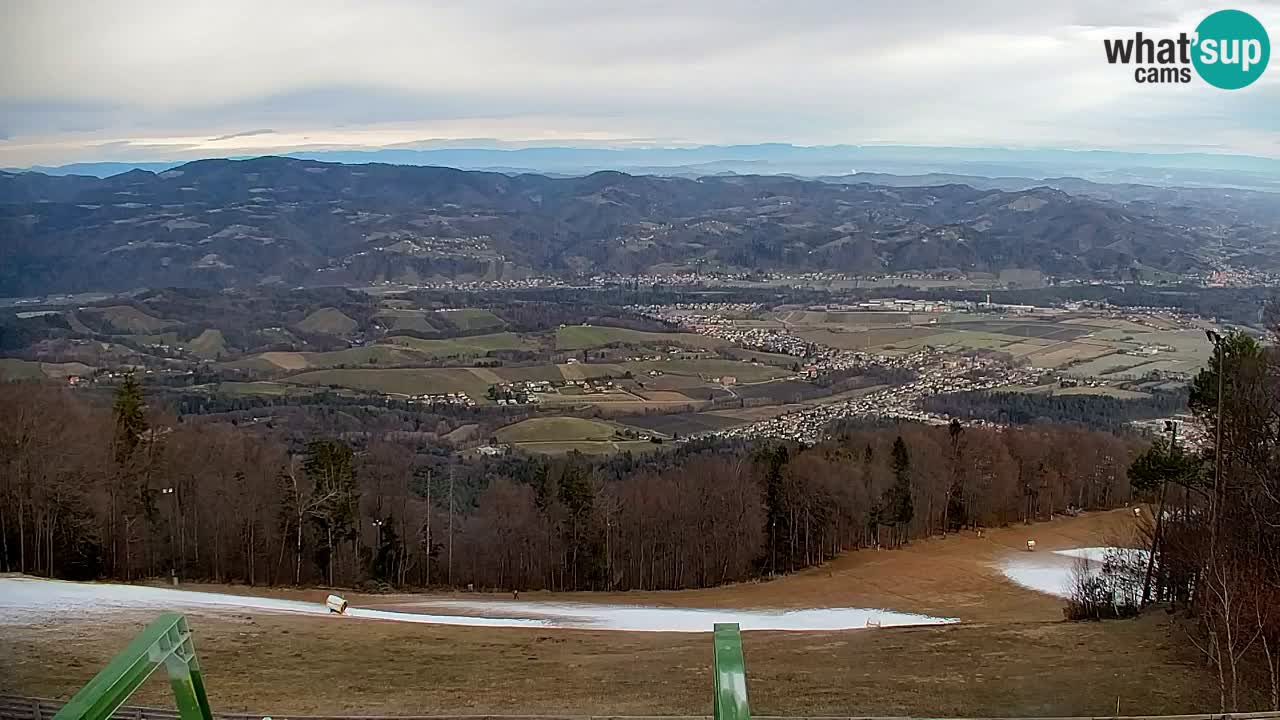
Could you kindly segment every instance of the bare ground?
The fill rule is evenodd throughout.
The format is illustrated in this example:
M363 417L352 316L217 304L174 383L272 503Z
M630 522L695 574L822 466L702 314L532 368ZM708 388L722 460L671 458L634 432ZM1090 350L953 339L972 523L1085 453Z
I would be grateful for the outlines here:
M1041 549L1105 544L1127 532L1132 516L1117 512L1004 530L916 543L902 550L853 552L826 566L775 581L699 591L656 593L558 594L557 599L710 607L870 606L962 617L960 625L832 632L752 632L744 636L752 710L758 714L968 716L1100 715L1123 714L1192 712L1210 707L1213 695L1201 668L1172 646L1168 618L1160 611L1132 621L1081 624L1061 622L1061 601L1011 585L991 564L1034 538ZM452 713L705 714L711 712L710 635L449 627L320 617L224 614L191 616L210 698L215 710L287 713L414 714ZM104 625L63 623L35 626L0 626L0 692L67 698L143 625L140 617ZM354 604L396 606L442 596L353 596ZM167 686L153 678L133 702L170 705ZM271 591L272 595L315 598L324 591ZM528 592L521 599L553 596Z

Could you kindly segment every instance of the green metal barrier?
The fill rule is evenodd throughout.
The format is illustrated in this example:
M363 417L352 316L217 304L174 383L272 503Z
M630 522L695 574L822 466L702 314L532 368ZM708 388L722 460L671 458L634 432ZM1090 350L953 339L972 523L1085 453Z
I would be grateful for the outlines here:
M199 664L186 620L181 614L165 613L157 618L64 706L56 714L52 720L108 720L162 663L166 668L181 720L214 720L206 696ZM750 720L746 685L745 666L739 625L735 623L714 624L714 687L713 710L715 720Z
M734 623L714 624L714 692L713 711L715 720L749 720L750 716L747 694L745 668L739 624Z
M182 615L166 612L154 621L85 686L54 716L54 720L109 720L113 714L144 681L163 663L167 671L181 720L213 720L205 692L198 662L187 623Z

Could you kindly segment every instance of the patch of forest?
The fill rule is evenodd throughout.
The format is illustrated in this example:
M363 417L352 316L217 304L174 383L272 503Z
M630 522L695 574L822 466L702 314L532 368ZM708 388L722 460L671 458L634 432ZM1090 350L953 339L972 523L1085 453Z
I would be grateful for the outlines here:
M969 420L983 420L995 423L1024 425L1053 423L1078 425L1095 430L1119 430L1132 421L1170 416L1185 411L1188 397L1187 391L1155 391L1145 398L1124 399L1100 394L1060 394L984 391L974 391L926 397L921 405L928 411Z
M125 382L109 406L73 389L37 383L0 383L0 399L14 420L0 427L0 569L59 577L134 580L178 572L183 578L256 584L391 585L573 590L677 589L743 581L818 565L844 550L877 545L890 547L948 530L1048 518L1070 507L1111 508L1132 500L1125 469L1140 447L1116 435L1057 426L999 431L908 425L852 430L816 447L761 442L689 443L664 454L593 459L573 453L558 458L466 458L410 432L332 432L347 420L302 436L258 424L194 421L147 405L136 382ZM324 412L360 413L360 407L330 408Z

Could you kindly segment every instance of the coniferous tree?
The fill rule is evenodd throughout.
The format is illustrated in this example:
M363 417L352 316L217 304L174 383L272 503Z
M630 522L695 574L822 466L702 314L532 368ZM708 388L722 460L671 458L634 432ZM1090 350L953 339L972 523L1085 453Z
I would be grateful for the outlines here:
M141 441L148 428L145 414L146 408L141 388L134 375L127 374L115 395L113 406L113 413L115 429L113 440L115 461L120 465L125 464Z

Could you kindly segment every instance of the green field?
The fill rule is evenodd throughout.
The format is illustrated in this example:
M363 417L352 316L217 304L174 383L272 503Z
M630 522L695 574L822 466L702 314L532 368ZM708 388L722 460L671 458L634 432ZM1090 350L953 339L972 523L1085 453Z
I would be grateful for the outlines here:
M406 336L395 336L384 339L384 343L404 347L433 357L474 356L483 356L493 351L504 350L531 350L539 347L536 338L530 338L508 332L447 339L422 339Z
M340 336L349 334L358 328L358 323L338 309L330 307L326 307L314 311L301 321L296 324L297 328L308 333Z
M739 348L730 348L725 351L734 359L748 362L754 361L785 368L789 368L800 362L801 358L789 355L757 351Z
M87 375L93 372L95 368L80 362L54 363L44 363L12 358L0 358L0 380L11 380L57 378L63 378L74 375L79 376Z
M622 363L623 367L638 377L646 374L653 369L667 375L677 375L708 378L731 376L741 383L762 382L792 375L789 370L769 365L758 365L722 359L699 359L695 360L671 360Z
M557 366L566 380L580 380L600 378L621 378L628 372L627 368L619 364L595 363L590 364L578 363L568 363Z
M42 379L46 377L39 362L10 358L0 358L0 379L7 380Z
M840 349L859 350L869 350L891 344L905 342L938 334L937 325L927 327L903 328L889 328L861 331L836 331L829 329L819 329L799 330L794 334L807 341Z
M499 442L512 443L586 441L603 441L612 439L617 435L618 427L609 423L596 420L572 417L543 417L529 419L498 429L495 434Z
M535 365L519 367L499 367L491 368L491 371L503 381L508 383L524 381L541 381L562 382L565 378L559 366L553 365Z
M718 338L691 333L665 333L640 331L623 328L599 326L569 326L557 329L556 340L557 350L569 351L596 348L614 344L642 345L646 346L663 345L675 345L705 349L712 349L728 345L727 341Z
M396 365L412 365L426 362L430 356L407 348L375 345L324 352L308 352L276 351L264 353L226 363L225 367L269 372L285 370L323 369L343 366Z
M373 316L374 320L383 324L390 333L411 331L427 333L435 332L436 328L428 321L428 312L423 310L399 309L386 309L380 311Z
M333 386L386 394L414 395L464 392L478 402L486 402L486 394L491 384L465 368L431 368L405 369L338 369L309 371L288 377L287 381L294 384Z
M186 344L187 348L194 354L204 359L215 360L227 353L226 341L222 331L215 329L207 329Z
M486 330L493 330L505 327L505 323L490 311L483 309L467 308L465 309L447 310L437 311L439 315L463 331Z
M544 455L558 455L577 452L587 455L610 455L623 452L630 452L634 454L641 454L655 452L667 446L645 440L619 440L617 441L578 441L521 443L514 446L526 452Z

